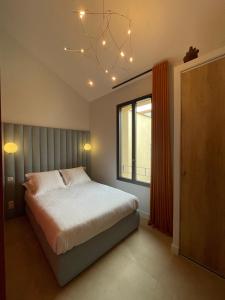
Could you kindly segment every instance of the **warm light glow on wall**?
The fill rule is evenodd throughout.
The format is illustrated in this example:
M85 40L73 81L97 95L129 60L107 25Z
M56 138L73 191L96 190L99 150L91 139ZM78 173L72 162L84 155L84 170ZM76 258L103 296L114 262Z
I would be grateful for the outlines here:
M11 142L7 143L4 145L4 151L7 153L13 153L17 152L18 148L18 147L15 143Z
M86 143L84 146L84 150L86 151L90 151L92 147L91 146L90 144Z

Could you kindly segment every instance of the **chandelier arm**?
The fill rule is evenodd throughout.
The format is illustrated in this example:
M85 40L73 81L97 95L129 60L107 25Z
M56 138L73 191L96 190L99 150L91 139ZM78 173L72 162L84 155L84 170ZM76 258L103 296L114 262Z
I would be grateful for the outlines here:
M117 13L119 12L109 11L108 14L113 15L119 16L125 18L127 21L128 19L129 24L131 24L131 19L127 16L123 14Z
M103 64L98 54L97 47L96 45L96 49L94 49L92 48L97 61L102 71L105 70L104 66L104 62ZM104 37L104 36L108 30L110 22L111 16L108 18L107 19L107 24L105 29L96 40L96 44L97 46L97 42L101 39L100 38Z
M102 33L100 33L95 37L93 38L97 40L95 41L98 42L103 36L104 38L104 36L107 32L109 28L111 17L111 15L107 20L107 24L105 29L104 29ZM100 31L99 29L98 31Z
M99 67L100 65L100 64L97 58L96 57L95 51L93 46L92 48L92 52L91 50L90 55L91 53L90 58L95 64L95 65Z
M125 39L124 42L121 43L120 50L124 48L124 47L127 43L127 39Z
M109 10L102 12L92 12L87 10L86 9L85 14L90 15L104 15L102 16L109 15L116 15L122 17L126 19L131 23L131 19L127 16L123 14L121 14L117 12ZM78 10L74 10L71 12L78 14L81 12Z
M118 64L120 58L120 54L119 53L116 57L115 61L111 66L109 69L111 70L115 69ZM121 49L124 45L125 43L126 45L126 40L121 47L121 48L118 49L121 50ZM125 71L126 69L123 67L123 68ZM128 62L127 58L126 61L127 62ZM122 67L120 67L121 68L122 70Z
M132 21L128 16L118 12L110 10L105 10L105 0L102 0L102 11L90 11L86 10L82 11L78 10L75 10L72 12L80 15L82 29L84 37L88 39L89 46L85 50L85 54L82 50L66 48L67 51L72 52L78 53L82 51L85 57L94 61L99 68L106 73L106 69L105 67L106 63L103 60L104 57L100 51L98 44L102 37L104 42L106 34L109 34L112 42L110 46L117 50L117 56L112 55L113 61L110 65L111 66L107 65L107 70L113 71L113 70L117 69L120 60L120 56L122 56L121 52L124 47L132 54L133 52L132 45L131 32L130 27L131 29ZM111 29L111 20L112 16L117 16L124 19L128 22L128 28L129 28L128 32L129 38L128 37L123 40L121 44L115 37ZM82 21L82 19L85 14L88 15L98 16L102 16L102 21L98 24L97 31L97 35L89 35ZM129 71L123 64L128 62L128 57L124 58L123 62L125 62L118 68L123 71ZM127 48L126 44L129 43ZM105 45L105 41L103 45Z
M121 45L121 46L118 45L113 35L113 33L112 33L110 28L109 27L109 32L111 37L113 41L116 46L116 47L120 52L121 50L127 42L127 39L125 39L125 40Z
M110 70L114 70L116 67L119 61L120 57L121 56L117 55L114 62L112 64L110 68Z
M83 22L81 20L81 26L84 33L84 36L87 38L96 39L97 37L96 36L92 36L87 33L86 32Z
M81 50L79 49L66 48L66 50L64 51L68 52L81 53ZM90 49L91 48L85 48L84 50L88 52Z
M111 37L114 44L119 51L120 49L120 48L115 39L110 28L109 29L109 33Z
M96 39L99 40L105 36L109 29L111 19L111 15L108 19L107 17L107 21L106 26L103 30L103 32L99 35L100 36Z
M102 33L98 40L103 37L104 37L104 35L108 32L110 24L111 18L111 16L107 16L107 23L106 27ZM105 71L105 63L102 62L98 54L97 47L96 48L96 59L97 59L102 71L106 72Z
M130 35L129 41L129 45L131 56L133 56L133 50L132 43L132 39Z
M84 36L92 39L97 41L101 39L100 38L103 36L103 34L100 34L98 37L90 36L86 33L85 28L82 22L81 22L83 33L84 31ZM109 30L110 21L111 17L110 17L107 22L107 26L104 31L104 35L108 30ZM75 52L79 53L80 51L80 49L75 49L67 48L67 51L70 52ZM92 48L93 52L94 51L93 46L90 41L89 44L91 44L91 47L90 47L85 49L85 51L91 50L89 49Z
M97 46L95 50L95 48L92 44L91 42L91 47L96 60L98 66L102 69L103 69L103 67L100 60L99 55L98 57Z

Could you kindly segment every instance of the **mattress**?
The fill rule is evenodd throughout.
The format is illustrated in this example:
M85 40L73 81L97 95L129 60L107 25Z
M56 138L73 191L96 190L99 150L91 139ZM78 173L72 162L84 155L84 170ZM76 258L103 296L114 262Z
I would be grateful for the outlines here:
M87 183L73 186L65 189L59 189L51 191L39 196L35 196L26 192L25 199L28 206L42 230L48 242L54 253L58 255L67 252L75 246L82 244L100 233L108 229L121 220L135 211L138 207L138 200L135 196L117 189L91 181Z

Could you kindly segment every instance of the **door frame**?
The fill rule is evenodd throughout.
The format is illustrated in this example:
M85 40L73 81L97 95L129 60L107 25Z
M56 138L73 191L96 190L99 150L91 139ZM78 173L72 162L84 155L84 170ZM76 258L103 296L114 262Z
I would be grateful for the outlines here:
M5 246L4 239L4 209L3 184L3 177L2 158L2 146L0 148L0 299L5 299L5 257L4 244ZM1 77L0 80L0 139L2 145L2 132L1 112Z
M174 120L173 131L174 137L173 160L173 239L171 247L172 252L177 255L179 254L180 246L180 183L181 185L180 179L181 159L180 161L181 143L181 74L190 70L201 66L208 63L219 59L225 56L225 47L222 47L207 54L203 56L186 63L174 67L174 74L173 78L174 82L174 104L173 102L174 110Z

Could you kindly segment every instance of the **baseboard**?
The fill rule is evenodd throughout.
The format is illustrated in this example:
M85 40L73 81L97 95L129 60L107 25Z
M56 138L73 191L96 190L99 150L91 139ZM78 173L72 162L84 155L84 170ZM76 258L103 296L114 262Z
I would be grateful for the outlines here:
M140 224L146 226L147 226L149 219L149 214L141 210L139 210L140 218Z
M149 220L149 214L141 210L139 210L140 216L142 218L146 220Z
M176 255L179 255L179 247L177 245L173 244L171 244L171 252Z

